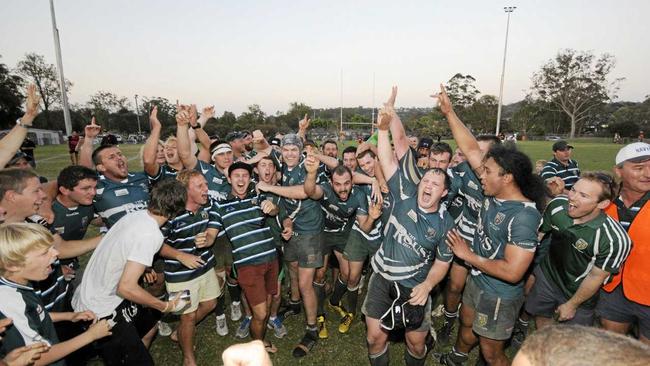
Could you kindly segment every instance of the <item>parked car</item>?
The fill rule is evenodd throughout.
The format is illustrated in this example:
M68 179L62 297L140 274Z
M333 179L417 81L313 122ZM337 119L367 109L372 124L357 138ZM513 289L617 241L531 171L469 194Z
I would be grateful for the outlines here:
M547 141L555 141L562 140L562 138L558 136L552 135L548 135L550 136L546 136L545 139Z

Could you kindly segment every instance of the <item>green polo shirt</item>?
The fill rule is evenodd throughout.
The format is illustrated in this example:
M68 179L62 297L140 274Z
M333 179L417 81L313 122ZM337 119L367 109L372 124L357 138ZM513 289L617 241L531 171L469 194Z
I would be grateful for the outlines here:
M572 297L577 291L582 282L594 266L612 274L616 274L627 257L631 248L631 240L621 225L603 212L590 221L582 224L575 224L572 218L568 214L568 198L559 196L551 201L544 212L543 221L540 231L551 234L551 242L549 252L541 264L541 268L549 281L558 287L567 298ZM597 293L591 298L580 305L587 308L595 307L597 300Z

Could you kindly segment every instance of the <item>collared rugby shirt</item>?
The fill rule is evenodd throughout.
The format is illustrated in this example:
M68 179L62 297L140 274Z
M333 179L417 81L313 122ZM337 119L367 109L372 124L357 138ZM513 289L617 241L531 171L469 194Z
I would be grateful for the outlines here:
M615 220L602 212L595 218L588 222L581 224L574 224L574 220L568 214L568 197L558 197L549 202L543 217L543 221L540 231L546 233L551 232L551 242L548 254L541 263L541 268L549 281L557 286L567 298L571 298L576 292L593 267L597 267L606 272L613 274L617 273L629 254L632 243L624 228ZM580 305L591 309L596 305L598 293ZM608 277L605 283L610 282Z
M396 281L408 288L412 288L425 281L435 259L445 262L450 262L453 258L453 253L445 242L446 234L453 226L453 220L442 204L436 212L427 213L420 209L417 202L417 190L415 185L404 178L402 172L396 171L388 181L390 192L394 196L394 204L384 230L384 237L380 247L373 257L371 262L374 270L387 280ZM410 191L410 195L403 194Z
M322 231L324 218L318 202L310 199L298 200L286 198L282 198L281 201L285 208L289 217L294 221L294 232L301 234L316 234ZM284 164L281 171L282 175L281 185L286 186L303 185L307 174L304 167L304 159L301 158L300 163L296 166L290 169ZM317 175L317 185L328 180L324 172Z
M52 210L54 214L54 220L51 225L58 234L65 240L83 240L89 225L94 216L94 209L92 205L85 206L81 205L68 208L55 199L52 205ZM78 258L60 259L61 265L70 265L74 268L78 268Z
M163 164L159 166L158 171L155 176L147 175L151 183L151 184L155 184L165 179L170 178L175 179L180 172L167 164Z
M171 283L186 282L196 278L202 275L215 266L216 262L212 247L197 248L195 244L196 235L205 231L210 228L219 229L217 222L217 215L215 207L211 200L206 205L198 209L196 213L188 211L167 222L160 230L165 238L164 243L180 251L201 257L205 264L195 269L191 269L184 266L181 262L171 259L164 259L165 266L164 268L165 280Z
M225 200L231 191L232 188L226 176L212 165L197 159L197 164L194 169L195 170L201 172L207 182L208 188L208 192L212 200L219 202Z
M325 183L319 185L323 191L323 196L320 201L321 207L324 214L324 231L331 233L349 233L357 215L367 215L367 202L364 193L356 187L353 187L346 201L341 201L339 197L334 191L330 183Z
M129 173L127 178L121 181L113 181L100 174L97 184L97 193L93 202L93 206L108 228L114 225L121 218L128 213L146 209L148 204L150 183L149 179L143 171L138 173Z
M23 346L42 341L46 341L52 345L59 343L57 335L51 319L40 298L31 286L18 284L2 277L0 277L0 311L0 319L9 318L13 320L12 326L8 327L0 342L0 355L5 355L12 350ZM61 360L51 365L65 365L65 361Z
M216 209L217 227L225 232L232 245L233 264L239 266L244 265L265 263L275 259L277 254L271 230L266 222L267 218L258 205L266 198L262 195L250 194L243 199L230 195L225 201L218 203Z
M565 189L570 190L573 186L579 179L580 175L580 170L577 161L570 159L567 165L565 165L558 160L554 158L545 164L542 170L541 175L542 179L547 179L555 176L559 177L564 181L565 185Z

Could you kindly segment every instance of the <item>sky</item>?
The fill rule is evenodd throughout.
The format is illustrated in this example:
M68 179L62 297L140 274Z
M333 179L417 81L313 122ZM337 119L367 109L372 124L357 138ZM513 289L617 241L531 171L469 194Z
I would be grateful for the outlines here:
M433 105L429 95L439 83L448 81L455 73L472 74L482 94L498 95L507 19L503 6L517 6L511 16L503 100L505 104L521 100L529 89L532 74L560 51L567 48L613 54L618 62L611 78L626 77L620 85L619 100L640 101L650 94L650 49L648 45L650 1L553 0L501 1L488 0L330 1L169 0L55 0L56 20L59 28L65 77L75 83L68 97L72 103L85 103L92 94L103 89L132 99L134 95L163 97L201 106L215 104L218 115L225 110L241 113L251 104L259 104L268 115L287 110L291 102L299 101L316 108L347 106L380 106L389 94L391 84L399 87L397 107L425 107ZM48 62L56 63L49 4L47 0L2 0L0 4L0 61L13 68L27 52L43 54Z

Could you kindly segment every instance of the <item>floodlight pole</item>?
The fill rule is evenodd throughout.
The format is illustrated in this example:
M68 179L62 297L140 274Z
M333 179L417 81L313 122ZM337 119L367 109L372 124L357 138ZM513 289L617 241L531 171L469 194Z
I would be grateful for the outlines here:
M141 127L139 115L138 100L138 96L139 95L135 94L135 105L138 128L138 134L141 135Z
M497 115L496 126L496 130L495 134L499 136L500 129L500 125L502 105L503 91L505 71L506 59L508 41L509 25L510 16L512 12L517 8L509 5L509 7L504 7L504 10L507 14L507 23L505 41L503 60L501 77L500 84L500 90L499 95Z
M71 121L68 104L63 67L59 36L59 32L56 23L54 4L53 0L50 0L50 5L52 26L56 57L57 61L57 66L59 73L59 77L61 97L66 132L66 136L70 136L72 134L72 130Z

